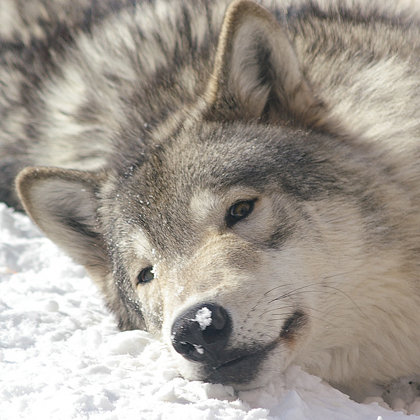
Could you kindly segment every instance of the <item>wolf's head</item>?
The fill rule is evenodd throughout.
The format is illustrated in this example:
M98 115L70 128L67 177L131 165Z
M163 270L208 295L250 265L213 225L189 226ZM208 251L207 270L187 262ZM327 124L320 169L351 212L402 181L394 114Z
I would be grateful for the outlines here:
M44 232L78 262L84 265L103 293L110 308L117 315L121 329L145 328L169 344L179 360L180 370L185 377L232 384L243 388L261 384L273 373L283 369L293 360L304 360L316 367L331 356L321 351L338 345L333 325L338 313L356 313L350 291L337 290L346 273L361 270L364 250L361 244L361 217L355 191L363 188L363 183L350 186L345 160L346 147L325 133L328 129L327 110L312 92L300 69L295 52L277 21L263 8L249 1L232 3L225 17L216 54L213 73L203 97L156 130L154 145L136 155L135 145L131 161L117 162L99 173L47 168L27 168L17 179L18 192L27 212ZM353 320L341 315L339 329ZM327 152L333 148L342 158L333 158Z

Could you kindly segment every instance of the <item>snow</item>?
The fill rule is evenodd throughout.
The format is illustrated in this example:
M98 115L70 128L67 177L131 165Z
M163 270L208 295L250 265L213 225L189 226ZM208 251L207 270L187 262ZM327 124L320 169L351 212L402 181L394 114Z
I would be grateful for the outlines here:
M0 419L35 419L166 420L218 420L281 420L359 420L392 420L408 418L403 412L395 412L385 408L386 404L380 396L372 396L370 405L356 403L318 378L310 375L295 366L290 367L283 375L262 389L236 393L228 386L187 381L178 376L174 362L167 348L144 331L118 332L113 318L107 311L96 289L82 268L74 263L36 229L26 216L16 213L0 203ZM420 415L420 399L414 395L412 382L408 379L391 390L389 403L395 408ZM208 321L209 314L200 314Z
M207 327L211 325L212 321L212 313L207 307L203 307L197 311L196 316L192 321L194 321L198 323L200 327L200 328L203 332Z

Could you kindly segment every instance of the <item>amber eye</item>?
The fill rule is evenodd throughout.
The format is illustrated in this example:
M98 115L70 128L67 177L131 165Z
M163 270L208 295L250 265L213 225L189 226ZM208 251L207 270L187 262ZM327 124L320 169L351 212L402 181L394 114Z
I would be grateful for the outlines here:
M154 267L150 266L141 271L138 276L137 279L137 284L142 284L147 283L153 280L154 278L153 268Z
M256 200L248 200L242 201L236 203L229 208L227 218L227 223L228 227L232 227L235 223L245 218L252 212L254 208L254 204Z

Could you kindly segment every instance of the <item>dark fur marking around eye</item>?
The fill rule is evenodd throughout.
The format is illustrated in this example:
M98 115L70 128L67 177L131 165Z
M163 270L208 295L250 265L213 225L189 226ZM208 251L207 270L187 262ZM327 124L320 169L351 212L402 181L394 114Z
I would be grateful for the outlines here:
M284 340L293 341L296 335L303 326L307 323L308 317L305 313L297 309L289 318L287 318L283 326L280 334L280 338Z

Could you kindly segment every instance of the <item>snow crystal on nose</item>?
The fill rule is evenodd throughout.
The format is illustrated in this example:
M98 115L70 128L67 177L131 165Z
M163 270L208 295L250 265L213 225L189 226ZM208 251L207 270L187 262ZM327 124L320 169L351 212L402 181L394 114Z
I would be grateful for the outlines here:
M199 325L201 330L204 331L212 322L212 312L206 307L204 307L197 311L196 316L192 321L196 321Z

